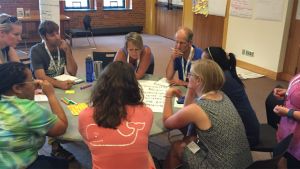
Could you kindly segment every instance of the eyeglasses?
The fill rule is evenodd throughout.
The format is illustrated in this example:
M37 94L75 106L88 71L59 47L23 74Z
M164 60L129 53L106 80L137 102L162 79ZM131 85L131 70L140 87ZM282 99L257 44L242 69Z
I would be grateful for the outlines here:
M26 82L16 83L19 84L25 84L30 83L28 84L32 83L36 86L38 86L38 85L34 79L31 80L33 81L24 81Z
M14 16L11 16L7 18L1 22L1 24L8 23L14 23L18 21L18 18Z
M199 77L199 76L190 72L186 75L188 75L188 77L194 76L195 77Z

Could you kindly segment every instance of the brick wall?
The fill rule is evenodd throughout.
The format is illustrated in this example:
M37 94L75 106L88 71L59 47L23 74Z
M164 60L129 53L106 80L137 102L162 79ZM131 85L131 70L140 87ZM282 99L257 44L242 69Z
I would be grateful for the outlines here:
M136 26L144 26L145 22L145 0L132 0L132 10L118 11L103 11L102 8L103 0L97 0L97 10L84 12L64 11L64 14L71 17L70 26L72 28L83 28L82 22L82 18L87 14L92 17L92 28L101 27L115 27L135 25ZM16 8L24 8L24 10L29 9L31 10L31 14L38 13L39 5L38 6L39 0L0 0L0 6L1 4L0 13L4 12L12 15L16 15Z

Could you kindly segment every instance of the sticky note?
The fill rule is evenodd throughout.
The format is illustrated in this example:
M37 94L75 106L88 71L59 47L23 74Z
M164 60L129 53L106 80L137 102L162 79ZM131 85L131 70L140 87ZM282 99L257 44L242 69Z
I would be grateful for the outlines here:
M71 111L72 115L76 116L80 115L78 114L89 106L88 105L87 103L77 103L79 104L69 105L67 106L70 111Z
M66 89L65 94L74 94L75 92L75 90L67 90Z

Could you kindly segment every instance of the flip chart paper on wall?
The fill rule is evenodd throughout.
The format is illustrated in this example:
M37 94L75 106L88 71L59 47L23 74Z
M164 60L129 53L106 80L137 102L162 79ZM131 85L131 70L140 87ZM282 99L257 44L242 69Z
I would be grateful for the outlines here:
M230 14L231 16L235 16L247 18L252 18L253 12L253 2L255 1L251 0L231 0L230 10Z
M49 20L53 21L59 25L60 25L60 14L59 1L57 0L39 0L39 5L40 17L41 21L48 20Z
M151 108L153 112L163 112L163 108L165 100L165 96L166 90L170 87L159 85L155 83L156 81L143 80L139 80L138 82L142 87L144 95L144 102L147 106Z
M225 16L226 12L226 10L227 0L209 0L208 3L208 7L209 15L224 16Z
M283 16L283 12L284 2L283 0L258 0L256 1L255 14L255 19L272 20L278 20L278 21L282 20Z

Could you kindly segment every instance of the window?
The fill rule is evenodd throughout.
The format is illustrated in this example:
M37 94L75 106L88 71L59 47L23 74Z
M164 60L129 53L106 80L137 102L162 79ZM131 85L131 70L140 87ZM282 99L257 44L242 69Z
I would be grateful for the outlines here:
M126 7L125 0L103 0L103 8L106 9L117 9L115 8L122 9L126 9Z
M89 9L89 0L65 0L65 9Z

